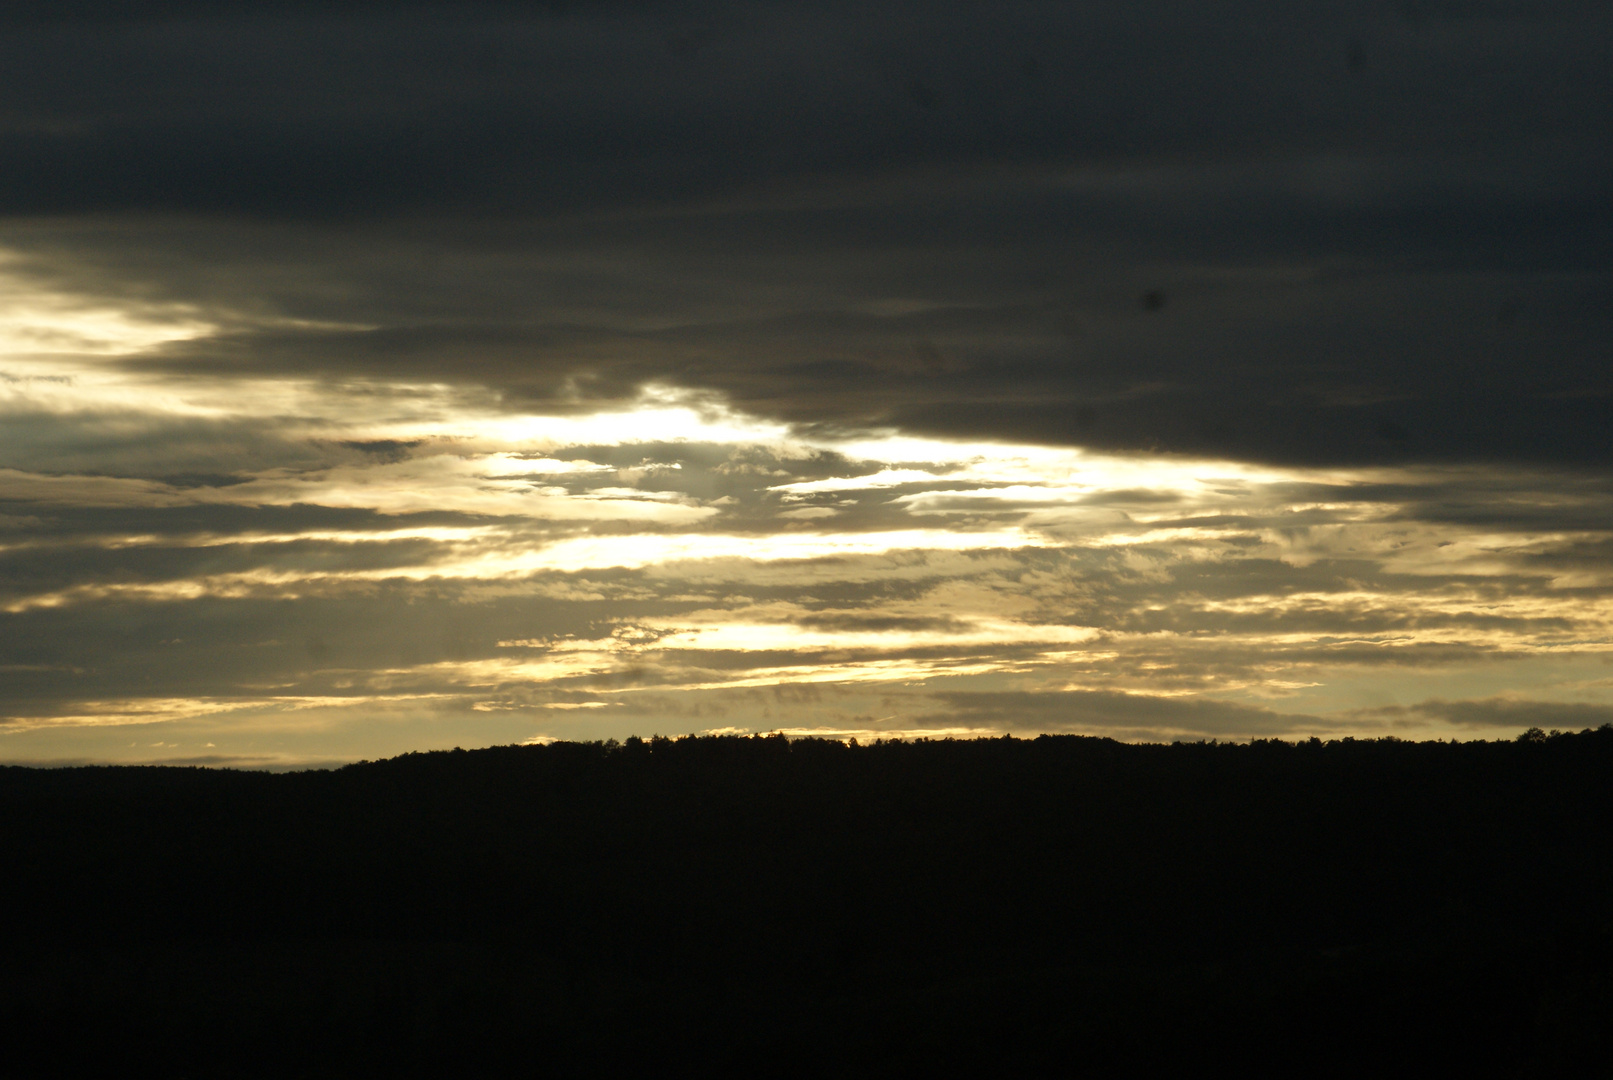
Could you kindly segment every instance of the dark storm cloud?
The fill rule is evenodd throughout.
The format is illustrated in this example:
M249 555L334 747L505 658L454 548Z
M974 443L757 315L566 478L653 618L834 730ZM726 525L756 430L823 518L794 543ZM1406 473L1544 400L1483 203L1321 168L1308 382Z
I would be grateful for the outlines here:
M428 378L492 389L511 408L558 410L625 398L650 381L719 390L750 410L828 430L893 424L915 431L1311 463L1475 459L1605 464L1613 454L1606 414L1613 397L1613 188L1609 184L1613 18L1602 4L1364 4L1264 5L487 4L468 6L284 3L158 6L139 19L94 3L12 17L0 42L0 209L19 225L11 242L34 270L86 288L195 304L225 329L143 360L177 372L303 373L336 380Z
M29 160L35 174L13 173L9 196L17 207L348 211L457 201L599 203L728 189L738 180L809 174L826 167L864 175L894 164L1112 159L1334 148L1380 151L1505 144L1527 124L1536 140L1589 133L1607 105L1573 95L1605 86L1598 4L1538 5L1535 18L1439 19L1420 27L1375 4L1321 4L1290 14L1251 4L1141 4L1115 8L1062 4L744 4L420 5L274 4L180 5L139 21L86 18L13 23L9 36L12 161ZM1350 68L1351 41L1373 57L1367 72Z

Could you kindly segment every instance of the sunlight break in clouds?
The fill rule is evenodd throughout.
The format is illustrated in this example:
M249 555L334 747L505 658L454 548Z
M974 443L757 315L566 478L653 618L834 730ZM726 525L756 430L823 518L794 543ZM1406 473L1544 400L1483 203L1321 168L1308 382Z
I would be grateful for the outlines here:
M1479 734L1519 723L1519 708L1458 708L1449 702L1502 700L1581 710L1613 707L1609 560L1613 496L1605 485L1515 468L1303 468L908 435L892 429L825 435L745 413L715 394L650 383L630 402L568 403L550 415L445 383L148 370L134 360L177 341L205 344L220 325L193 311L71 297L8 278L0 502L0 612L4 612L7 750L13 757L139 759L115 734L129 725L164 725L163 754L213 743L223 754L288 762L383 754L415 746L708 730L777 731L863 738L1074 730L1147 738L1329 733Z
M182 306L101 302L52 289L33 282L17 267L15 259L0 258L0 354L10 363L21 363L26 371L41 358L50 357L51 367L44 372L46 378L60 377L60 367L71 365L73 356L110 357L135 354L162 344L201 336L215 328Z

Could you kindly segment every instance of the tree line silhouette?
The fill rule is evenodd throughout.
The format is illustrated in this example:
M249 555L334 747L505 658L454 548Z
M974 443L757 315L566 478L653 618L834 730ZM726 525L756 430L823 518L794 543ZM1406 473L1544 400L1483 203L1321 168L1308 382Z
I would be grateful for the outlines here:
M1094 1070L1112 1075L1193 1064L1296 1065L1318 1074L1463 1069L1473 1075L1563 1075L1609 1054L1605 1019L1613 1000L1613 726L1576 733L1531 732L1512 742L1414 743L1396 739L1139 745L1075 736L850 744L816 739L700 737L432 752L291 775L157 767L0 768L0 1031L19 1075L49 1074L106 1051L158 1060L174 1075L285 1072L338 1075L377 1066L408 1074L469 1065L555 1075L688 1064L786 1073Z

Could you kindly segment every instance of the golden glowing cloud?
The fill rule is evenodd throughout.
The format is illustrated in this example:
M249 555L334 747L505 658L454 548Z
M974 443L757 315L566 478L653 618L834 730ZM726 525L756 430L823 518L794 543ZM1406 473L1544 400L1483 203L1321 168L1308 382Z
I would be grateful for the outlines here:
M51 292L0 267L0 417L16 432L47 432L67 449L52 459L36 434L13 434L0 468L0 609L27 635L60 633L82 676L50 682L62 665L24 658L9 669L35 696L4 723L11 733L162 723L176 730L326 731L383 714L442 724L528 724L477 729L491 740L624 733L643 725L691 730L772 730L846 738L970 735L1044 724L1134 734L1376 729L1390 722L1437 724L1412 706L1465 693L1593 704L1613 702L1603 668L1613 657L1612 571L1613 497L1600 486L1496 469L1303 469L874 433L811 437L703 394L652 384L631 404L545 416L448 384L176 373L121 361L220 331L201 312ZM115 628L138 623L158 642L141 661L168 672L165 688L144 693L121 664L132 643ZM176 692L168 657L203 648L196 692ZM1012 702L985 719L965 695ZM1541 516L1540 528L1517 525L1519 507Z

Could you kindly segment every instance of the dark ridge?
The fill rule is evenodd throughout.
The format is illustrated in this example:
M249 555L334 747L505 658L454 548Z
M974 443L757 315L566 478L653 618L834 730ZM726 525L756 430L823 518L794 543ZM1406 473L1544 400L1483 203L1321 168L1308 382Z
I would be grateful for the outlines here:
M107 1045L180 1074L426 1072L471 1068L572 1073L689 1066L799 1074L1054 1070L1136 1075L1203 1064L1324 1074L1585 1075L1609 1053L1606 1019L1613 1000L1613 727L1499 743L1336 742L1138 745L1081 737L844 745L833 741L710 737L423 753L325 771L275 775L185 768L0 769L1 1036L21 1076L83 1065Z

